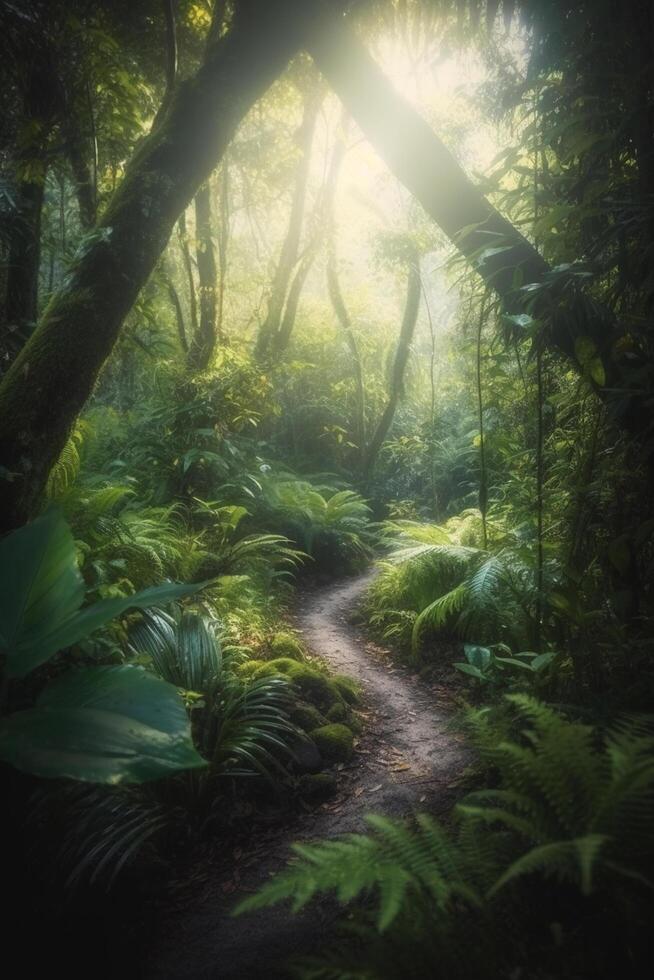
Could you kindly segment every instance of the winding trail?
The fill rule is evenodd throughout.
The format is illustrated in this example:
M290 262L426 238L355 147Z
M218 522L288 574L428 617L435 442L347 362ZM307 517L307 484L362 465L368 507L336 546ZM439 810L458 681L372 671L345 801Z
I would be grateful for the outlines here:
M469 760L468 750L449 728L450 707L446 690L429 688L405 670L394 665L382 649L367 641L347 618L372 578L373 572L300 597L295 620L311 653L324 659L335 671L349 674L361 683L364 728L353 761L339 768L339 796L283 825L246 837L242 846L208 864L204 856L173 904L165 910L162 927L151 946L150 958L141 975L152 980L204 979L213 980L250 980L288 977L282 964L289 956L315 951L333 924L337 910L331 902L320 902L293 918L284 907L266 910L234 920L228 914L238 892L251 892L287 863L290 844L365 829L365 813L375 812L398 817L423 808L436 812L448 809L456 795L456 781Z

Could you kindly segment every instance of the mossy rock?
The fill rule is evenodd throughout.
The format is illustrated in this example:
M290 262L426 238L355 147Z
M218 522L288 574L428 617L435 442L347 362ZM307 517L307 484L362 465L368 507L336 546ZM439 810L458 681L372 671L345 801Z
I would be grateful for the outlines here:
M354 748L353 741L353 735L350 729L341 723L332 723L314 730L309 734L317 746L322 756L327 763L347 762L352 756Z
M346 722L348 718L348 710L345 704L341 699L332 705L328 710L326 714L327 720L331 722Z
M281 675L287 677L299 692L304 700L312 704L324 713L335 703L342 703L343 699L338 688L325 674L305 663L300 663L287 657L281 657L262 664L255 674L256 677L263 677Z
M301 795L307 799L318 802L331 798L337 793L337 780L331 773L316 773L314 774L306 774L301 777L299 783L299 791Z
M275 660L264 662L260 662L259 668L256 672L256 677L266 677L278 675L283 675L292 679L293 669L299 666L296 661L286 658L276 658Z
M343 699L350 705L355 705L359 703L361 689L359 683L351 677L341 674L336 674L331 678L331 682L335 687Z
M270 642L270 648L275 658L289 658L299 662L303 662L305 658L305 651L303 646L295 635L287 631L280 631L273 636Z
M303 698L313 704L322 711L326 710L334 701L334 694L328 677L306 664L300 664L292 660L293 668L288 671L289 678L302 694Z
M252 678L261 668L265 666L265 662L260 660L248 660L238 666L237 670L239 675L246 678Z
M325 717L321 714L315 706L303 702L299 702L293 706L289 713L290 719L294 724L305 732L309 732L324 725L326 721Z

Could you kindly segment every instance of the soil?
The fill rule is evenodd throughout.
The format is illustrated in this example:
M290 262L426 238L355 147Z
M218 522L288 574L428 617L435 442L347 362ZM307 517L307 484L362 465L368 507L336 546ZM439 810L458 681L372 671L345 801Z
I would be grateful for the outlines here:
M338 911L330 901L317 902L296 917L280 906L234 919L229 914L238 897L252 892L287 863L293 841L305 842L365 829L365 814L373 812L400 818L423 809L435 814L448 811L457 795L457 785L469 761L469 751L451 725L451 695L445 686L425 684L390 659L388 652L368 641L350 622L351 613L371 579L371 573L299 596L295 620L312 655L323 659L333 670L354 677L361 685L362 734L355 740L356 752L352 762L336 766L340 791L331 801L287 819L285 824L257 830L210 861L205 857L183 874L148 944L150 952L140 976L154 980L201 978L209 980L251 980L288 977L287 958L313 952L329 937Z

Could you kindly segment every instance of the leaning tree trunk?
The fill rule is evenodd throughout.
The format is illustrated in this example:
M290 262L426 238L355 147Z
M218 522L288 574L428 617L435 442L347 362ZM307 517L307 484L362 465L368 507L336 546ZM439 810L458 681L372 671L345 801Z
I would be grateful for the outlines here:
M488 286L498 293L507 312L520 312L522 302L514 291L520 284L541 283L551 269L533 245L484 198L429 126L392 85L341 16L337 17L323 0L316 0L302 10L306 46L317 66L392 171L412 193L460 251L473 264ZM642 439L651 437L651 416L645 395L639 389L639 370L617 353L616 319L611 311L570 291L560 302L547 296L538 312L548 325L543 341L569 357L575 370L585 373L574 354L577 338L591 338L601 359L606 377L605 384L599 386L590 379L599 397L608 404L615 422ZM640 355L640 371L646 368L645 355Z
M297 168L287 231L271 286L266 317L260 328L256 351L258 356L265 356L273 345L280 328L280 324L288 287L298 256L304 215L312 145L316 121L323 95L320 91L314 90L307 95L304 104L302 121L298 133L300 156Z
M200 307L199 321L189 349L189 366L195 370L202 370L208 366L216 346L216 318L217 314L216 293L217 273L211 221L211 191L209 181L200 188L195 198L196 234L196 257L198 272Z
M244 115L284 68L301 41L294 21L283 16L285 5L263 0L242 0L236 7L231 30L207 46L203 63L195 75L179 85L166 112L133 157L120 184L99 223L94 240L78 260L66 284L51 301L39 325L0 385L0 458L4 471L0 484L0 519L5 530L16 526L35 514L50 470L62 450L72 426L91 393L99 373L116 340L123 321L163 251L176 220L218 162Z
M363 471L364 481L369 478L380 450L392 425L402 392L405 371L409 356L419 310L421 287L419 257L417 251L410 259L408 274L407 293L403 318L390 377L388 399L386 405L368 445L363 462Z

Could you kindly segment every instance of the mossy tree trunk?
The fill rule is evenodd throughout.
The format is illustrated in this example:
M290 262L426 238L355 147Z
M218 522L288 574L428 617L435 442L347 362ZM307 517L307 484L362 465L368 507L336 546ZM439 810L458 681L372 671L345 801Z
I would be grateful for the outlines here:
M244 115L275 79L300 45L296 19L284 17L286 5L262 0L242 0L236 6L230 31L209 43L201 66L194 76L179 84L167 109L129 163L121 183L62 289L54 296L36 329L0 385L0 512L3 529L13 528L31 517L39 505L50 468L58 458L74 422L91 393L99 373L116 340L123 321L163 251L176 220L215 167Z

